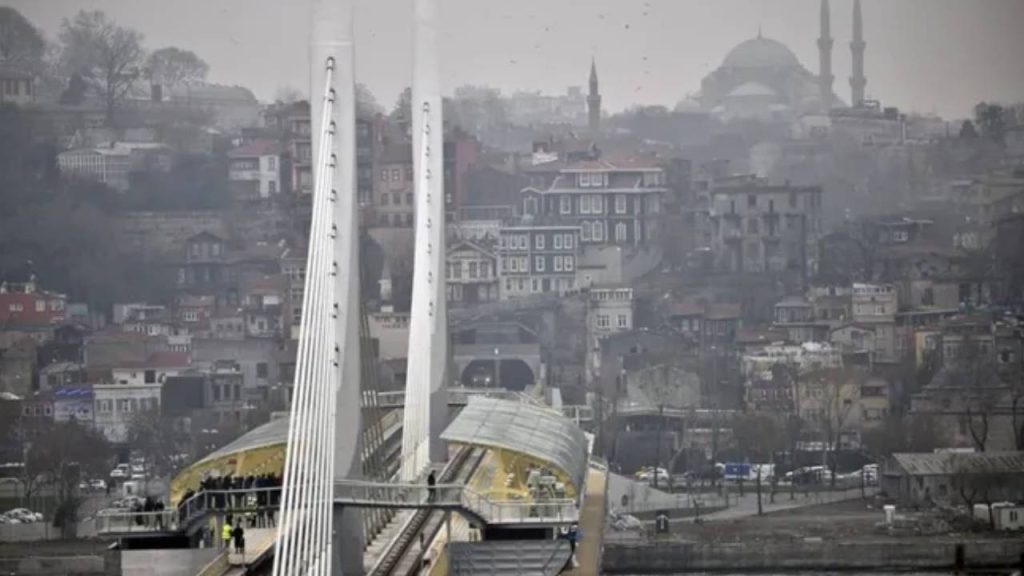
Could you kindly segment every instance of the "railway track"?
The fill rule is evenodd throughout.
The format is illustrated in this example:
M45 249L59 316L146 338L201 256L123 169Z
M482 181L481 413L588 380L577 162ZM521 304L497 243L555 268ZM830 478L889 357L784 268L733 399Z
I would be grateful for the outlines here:
M419 510L413 514L400 535L394 540L373 569L370 576L405 576L418 573L423 548L418 544L421 537L423 542L430 542L440 529L444 521L445 512L434 510ZM438 480L438 484L464 484L468 482L482 461L485 450L478 448L462 447L456 454L442 472Z

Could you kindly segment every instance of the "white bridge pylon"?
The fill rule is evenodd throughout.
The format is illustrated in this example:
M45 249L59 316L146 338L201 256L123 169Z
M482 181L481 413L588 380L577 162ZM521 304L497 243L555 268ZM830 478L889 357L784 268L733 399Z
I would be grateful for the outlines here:
M415 14L414 29L414 59L411 109L416 206L413 282L400 477L403 482L412 482L422 477L429 464L447 460L447 451L439 436L447 422L446 376L448 359L448 347L445 262L445 193L444 188L442 102L437 55L438 0L413 0Z
M334 480L360 480L362 473L361 451L360 313L357 199L355 180L355 99L352 0L312 0L311 83L313 175L312 213L300 336L290 418L279 527L274 553L273 576L362 574L363 529L357 510L335 506ZM446 375L448 359L447 313L444 269L445 247L445 214L442 105L437 56L437 0L413 0L415 12L415 44L412 113L412 129L417 198L413 290L400 477L406 482L421 478L430 463L447 460L447 451L439 436L447 421Z
M312 0L311 83L311 115L314 188L300 335L291 408L279 527L274 552L273 576L363 574L362 559L363 532L358 510L334 508L333 480L361 478L360 312L357 203L355 180L355 104L352 11L351 0Z

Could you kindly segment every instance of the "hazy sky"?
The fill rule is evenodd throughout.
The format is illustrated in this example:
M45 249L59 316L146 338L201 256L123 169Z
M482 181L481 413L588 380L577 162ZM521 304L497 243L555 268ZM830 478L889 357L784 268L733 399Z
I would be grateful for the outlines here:
M766 36L785 42L807 68L817 73L818 0L440 0L445 27L442 39L442 78L446 92L463 83L487 84L509 92L520 89L562 92L569 85L585 85L591 57L596 57L606 109L617 110L639 103L671 105L699 89L701 79L718 66L731 46L756 35L760 24ZM961 118L979 100L1024 101L1024 0L863 0L866 52L867 95L906 109ZM103 10L119 22L144 32L149 50L171 44L193 50L210 63L212 81L247 85L262 99L271 99L279 87L308 88L308 0L0 0L20 10L52 39L62 19L82 8ZM411 0L355 0L357 24L357 75L388 109L411 77ZM850 50L852 0L832 0L835 89L844 100L849 100Z

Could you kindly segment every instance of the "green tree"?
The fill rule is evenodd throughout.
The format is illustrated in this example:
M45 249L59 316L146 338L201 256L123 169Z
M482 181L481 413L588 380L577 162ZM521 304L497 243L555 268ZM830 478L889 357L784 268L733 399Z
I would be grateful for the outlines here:
M144 53L142 46L142 34L134 30L117 25L101 11L86 11L82 10L71 20L63 20L59 37L62 48L61 55L62 66L68 76L78 74L102 95L106 106L108 124L113 125L116 108L125 97L142 72Z
M150 82L171 89L178 85L204 81L209 71L209 65L195 53L172 46L159 49L150 54L146 62L145 70Z

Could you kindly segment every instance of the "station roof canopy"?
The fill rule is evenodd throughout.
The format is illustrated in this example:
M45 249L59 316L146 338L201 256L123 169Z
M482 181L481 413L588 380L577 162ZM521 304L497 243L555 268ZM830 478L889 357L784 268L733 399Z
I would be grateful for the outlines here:
M535 405L514 401L483 397L472 397L466 406L441 435L442 439L452 442L475 445L519 453L556 467L573 483L576 489L581 489L588 464L588 442L582 429L558 412Z
M207 463L218 461L226 457L259 449L287 443L289 418L285 417L275 419L252 430L226 445L208 455L192 466L199 467Z

